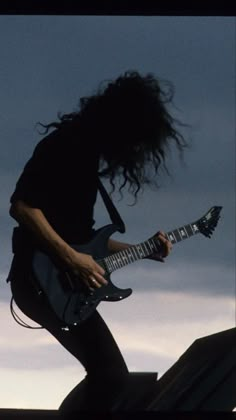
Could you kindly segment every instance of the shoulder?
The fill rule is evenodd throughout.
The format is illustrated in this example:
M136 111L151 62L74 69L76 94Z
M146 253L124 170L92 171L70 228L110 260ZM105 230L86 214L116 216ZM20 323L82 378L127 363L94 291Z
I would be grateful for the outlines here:
M39 140L35 147L32 155L30 160L30 164L47 166L47 164L52 164L56 165L60 161L67 160L70 155L73 155L73 140L70 133L60 128L52 131Z
M35 161L42 160L46 163L50 161L55 165L59 164L70 165L70 162L74 164L77 168L77 169L82 168L89 164L91 171L94 167L98 168L99 154L96 143L96 140L91 138L82 130L76 130L68 125L69 126L63 126L54 130L45 136L39 141L34 150L33 156Z
M54 130L44 136L37 144L34 150L34 154L38 154L42 153L46 151L55 150L61 148L63 144L63 137L64 137L61 129L54 129Z

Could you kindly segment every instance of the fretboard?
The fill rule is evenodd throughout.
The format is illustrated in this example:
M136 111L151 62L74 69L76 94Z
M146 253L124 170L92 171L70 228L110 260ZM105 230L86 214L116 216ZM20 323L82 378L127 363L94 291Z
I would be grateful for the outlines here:
M161 247L161 242L156 238L153 237L143 242L132 246L126 249L113 254L103 259L103 262L109 273L110 273L129 264L139 260L147 257L154 253L159 251ZM166 234L169 241L173 244L175 244L196 234L200 232L195 222L194 224L189 224L169 232Z

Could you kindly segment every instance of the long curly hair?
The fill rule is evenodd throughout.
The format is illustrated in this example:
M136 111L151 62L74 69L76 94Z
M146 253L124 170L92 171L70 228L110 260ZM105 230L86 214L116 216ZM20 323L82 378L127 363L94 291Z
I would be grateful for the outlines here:
M99 176L109 178L113 193L115 189L114 179L119 175L118 180L122 180L119 191L128 183L128 191L135 195L135 203L137 195L143 185L153 183L158 187L156 176L150 178L148 167L152 166L156 175L162 166L169 175L165 160L168 149L173 141L176 145L182 160L184 148L188 147L187 141L177 129L177 125L182 126L187 126L172 116L168 109L168 104L173 104L174 88L172 82L159 80L151 72L143 76L136 71L128 71L114 80L102 82L95 94L87 97L82 97L79 102L79 109L74 112L62 115L58 113L58 121L46 125L39 123L47 131L51 128L58 128L66 125L73 129L76 135L82 126L96 141L95 147L98 146L100 154L100 165Z

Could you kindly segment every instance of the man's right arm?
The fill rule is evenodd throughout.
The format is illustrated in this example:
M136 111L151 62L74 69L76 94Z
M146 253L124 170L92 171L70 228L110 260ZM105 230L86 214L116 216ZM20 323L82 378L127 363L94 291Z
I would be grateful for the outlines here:
M49 223L41 209L32 207L23 201L21 200L17 200L12 205L9 212L11 216L20 224L25 226L34 236L41 245L47 252L61 261L63 265L76 274L80 275L88 286L91 286L91 279L95 277L96 283L92 282L92 285L99 287L100 284L103 284L107 281L103 278L104 270L95 261L90 255L80 253L75 250L66 242L57 233Z
M47 220L43 213L40 209L31 207L27 205L24 201L19 200L12 204L9 214L20 224L25 226L28 230L32 232L35 237L42 246L49 253L60 259L64 263L67 265L70 265L72 261L75 254L75 250L68 245L55 231Z

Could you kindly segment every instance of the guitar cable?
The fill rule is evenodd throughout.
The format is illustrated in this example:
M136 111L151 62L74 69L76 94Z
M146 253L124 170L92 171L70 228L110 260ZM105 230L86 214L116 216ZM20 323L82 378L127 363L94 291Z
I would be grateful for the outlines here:
M10 310L12 315L14 319L20 326L30 329L44 329L44 327L40 326L42 327L33 327L24 322L17 314L14 309L13 306L13 302L14 300L13 295L10 302Z

